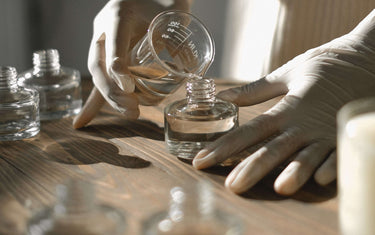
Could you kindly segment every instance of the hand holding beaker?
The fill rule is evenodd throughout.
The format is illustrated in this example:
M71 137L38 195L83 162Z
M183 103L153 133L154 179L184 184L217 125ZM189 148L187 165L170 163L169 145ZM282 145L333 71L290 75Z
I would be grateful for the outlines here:
M118 66L125 67L121 63L126 63L126 59L129 52L142 37L146 31L152 19L160 12L165 10L174 9L188 11L190 6L190 0L175 0L173 4L167 6L161 4L156 1L140 0L110 0L94 19L94 30L88 58L88 66L95 86L80 114L74 120L73 125L76 129L82 127L92 120L106 101L113 107L123 113L126 118L137 118L139 114L137 95L131 94L127 94L119 88L115 79L109 75L112 67ZM116 57L122 58L112 65L112 62ZM131 79L129 84L131 85Z

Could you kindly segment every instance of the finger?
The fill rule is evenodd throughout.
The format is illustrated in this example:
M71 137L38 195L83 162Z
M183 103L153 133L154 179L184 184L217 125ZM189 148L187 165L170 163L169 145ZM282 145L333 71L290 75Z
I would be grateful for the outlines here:
M193 166L198 169L207 168L225 160L227 158L261 142L269 138L279 132L281 127L285 125L285 122L289 114L289 105L284 98L265 113L251 120L247 123L216 140L196 155L193 161Z
M93 77L93 81L96 87L100 92L105 100L114 108L120 112L124 114L124 116L128 118L133 119L139 116L139 112L138 103L137 97L133 94L125 95L118 86L109 77L106 71L106 67L105 58L106 54L104 46L105 36L102 36L101 39L91 44L89 52L89 57L88 66L91 73Z
M243 193L254 185L273 169L279 165L304 145L306 140L303 138L303 134L298 130L290 130L285 132L267 144L251 155L237 166L229 175L226 180L225 184L227 188L236 193Z
M331 150L333 148L322 142L316 142L306 147L298 153L296 157L283 171L277 178L274 184L274 188L277 193L284 195L289 195L293 194L307 182L317 168L324 160Z
M324 186L330 183L336 179L337 177L337 154L336 150L334 151L333 151L327 159L319 168L316 172L314 176L315 181L319 184Z
M129 93L133 92L135 88L134 80L129 76L128 63L128 54L130 46L130 42L132 31L132 26L127 18L125 13L118 13L123 15L117 20L106 34L106 42L105 46L107 58L106 57L107 70L109 75L124 92Z
M198 153L193 160L192 165L197 169L201 169L205 168L210 167L225 160L227 158L243 150L264 140L278 131L278 128L282 119L282 118L277 115L266 114L262 114L247 123L223 136Z
M286 85L280 82L274 82L276 81L271 82L267 77L263 77L263 78L240 87L233 88L219 92L217 96L222 99L232 102L240 106L244 106L256 104L270 99L286 93L287 89Z
M77 129L81 128L90 122L96 115L104 104L105 100L98 90L94 87L91 92L85 104L82 108L79 114L74 118L73 123L73 128Z

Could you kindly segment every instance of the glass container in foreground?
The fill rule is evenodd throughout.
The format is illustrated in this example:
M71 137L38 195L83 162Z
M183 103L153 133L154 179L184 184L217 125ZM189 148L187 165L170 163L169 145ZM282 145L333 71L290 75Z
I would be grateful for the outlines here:
M338 116L338 184L339 206L339 221L341 234L346 235L357 234L366 235L375 234L375 226L374 222L375 214L375 123L375 98L369 98L354 101L347 104L339 111Z

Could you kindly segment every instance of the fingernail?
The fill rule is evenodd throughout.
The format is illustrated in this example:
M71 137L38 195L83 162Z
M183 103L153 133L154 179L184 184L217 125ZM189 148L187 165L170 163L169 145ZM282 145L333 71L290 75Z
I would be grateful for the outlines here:
M225 181L225 185L227 188L231 188L230 187L234 180L236 176L237 175L233 172L231 172L227 177Z
M244 185L245 186L239 176L238 178L238 175L240 174L236 174L236 175L232 177L234 178L229 180L232 182L227 184L227 188L228 188L232 191L236 193L241 193L245 191L244 189Z
M125 63L121 58L117 57L113 59L111 66L112 71L116 72L117 73L123 73L124 69L124 65Z
M111 67L110 71L110 75L117 85L121 90L128 94L133 92L135 90L135 86L133 78L127 74L123 74L116 71L114 71Z
M215 158L213 153L206 150L202 150L204 151L199 152L195 158L193 160L192 165L197 169L201 169L209 167L215 164L216 164Z
M116 57L112 62L109 73L121 90L125 92L126 93L131 93L135 90L135 85L132 77L127 74L127 67L123 59Z
M126 109L121 107L117 105L115 107L117 111L123 114L127 111Z
M125 74L119 74L115 73L116 78L117 82L116 82L122 91L123 91L127 94L132 93L135 89L135 85L133 79L129 75Z
M138 109L132 109L124 108L120 106L116 105L115 108L116 110L122 114L125 119L131 120L135 120L139 117L139 113L140 114Z
M210 151L206 150L208 149L204 149L200 151L199 151L195 157L194 159L200 159L208 155Z
M112 93L108 95L108 99L107 100L110 105L116 110L121 113L125 113L127 110L127 109L122 107L122 105L116 100L119 100L118 96L116 94Z

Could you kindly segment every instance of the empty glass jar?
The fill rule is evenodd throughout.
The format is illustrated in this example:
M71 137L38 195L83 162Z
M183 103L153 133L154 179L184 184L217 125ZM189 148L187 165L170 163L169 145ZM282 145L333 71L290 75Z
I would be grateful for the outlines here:
M40 107L40 120L47 120L58 119L78 114L81 109L82 104L81 93L81 79L79 71L74 69L61 66L59 59L59 52L53 48L48 50L42 50L34 52L33 57L33 61L34 67L31 69L19 75L19 79L18 81L19 85L29 88L34 88L39 92L40 100L39 109Z
M91 183L78 180L72 180L66 185L58 185L57 190L57 202L53 206L44 208L32 216L28 222L27 229L27 234L30 235L91 235L120 235L124 234L125 228L125 218L120 211L110 206L101 204L97 202L94 187Z
M0 67L0 141L18 140L34 136L40 131L39 110L39 99L38 92L32 89L28 89L18 86L17 81L17 70L13 67Z
M234 214L218 208L215 201L215 196L212 190L212 186L207 181L203 181L195 185L187 185L184 187L175 187L170 190L170 200L168 209L152 215L142 223L142 235L188 235L192 234L203 235L243 235L243 224L241 219Z

